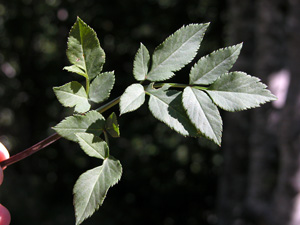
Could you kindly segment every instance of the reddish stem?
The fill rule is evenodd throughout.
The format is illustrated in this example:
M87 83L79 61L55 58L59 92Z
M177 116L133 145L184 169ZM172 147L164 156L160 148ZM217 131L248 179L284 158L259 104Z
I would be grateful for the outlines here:
M0 166L3 167L8 166L21 160L31 155L44 148L61 138L57 133L56 133L52 135L43 140L36 144L30 147L23 151L12 156L8 159L1 162L0 161Z

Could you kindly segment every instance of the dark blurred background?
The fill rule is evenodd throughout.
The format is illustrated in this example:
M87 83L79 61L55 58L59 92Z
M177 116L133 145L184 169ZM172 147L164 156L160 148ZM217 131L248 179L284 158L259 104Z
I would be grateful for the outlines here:
M234 69L244 71L262 79L278 97L278 101L267 104L260 108L237 113L222 113L224 121L224 135L221 149L205 139L184 138L153 118L145 105L136 112L123 115L119 120L122 137L110 141L112 155L121 160L124 172L121 181L109 191L103 207L83 224L93 224L110 225L114 224L211 225L300 225L300 138L299 114L300 94L300 1L294 0L143 0L87 0L83 1L69 0L0 0L0 141L6 145L12 155L19 152L52 134L51 127L72 112L60 105L53 94L52 87L61 85L79 77L62 70L65 65L69 65L65 53L68 33L78 15L96 31L107 57L104 71L115 70L116 84L111 97L118 97L130 83L135 82L132 75L132 61L141 41L151 51L169 35L185 24L211 22L197 58L221 47L244 42L244 47ZM8 168L5 172L5 180L0 189L0 202L10 209L12 216L12 225L29 224L34 225L75 224L72 200L72 187L81 173L99 164L98 160L87 157L76 144L64 140L60 140L40 152ZM188 82L189 66L174 78L174 82ZM119 112L116 106L113 111Z

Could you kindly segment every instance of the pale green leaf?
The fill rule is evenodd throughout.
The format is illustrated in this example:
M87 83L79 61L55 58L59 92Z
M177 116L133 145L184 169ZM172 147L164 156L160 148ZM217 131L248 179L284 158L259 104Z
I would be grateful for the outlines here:
M80 224L86 219L92 215L102 205L105 198L107 194L109 188L116 184L120 180L122 173L122 167L119 161L110 156L103 161L103 165L87 171L80 176L76 182L73 190L74 196L73 202L74 204L76 220L76 225Z
M103 50L100 46L100 44L95 31L91 28L78 17L77 20L71 29L69 34L68 43L67 56L70 62L80 68L84 73L88 74L90 80L97 76L101 72L103 65L105 62L105 54Z
M120 137L119 125L118 123L116 114L114 112L106 119L106 123L105 128L108 133L113 137L115 138Z
M181 134L185 136L199 136L199 133L189 119L182 105L182 92L174 90L166 90L166 88L155 89L148 87L146 91L150 95L149 104L149 108L152 113L154 117L168 125L172 129Z
M108 98L112 89L114 85L115 79L114 72L104 72L106 73L99 74L93 81L90 86L90 90L89 95L90 100L97 103L101 103L102 102Z
M276 97L268 90L266 85L260 82L260 79L256 77L253 77L242 72L233 72L224 74L220 77L206 90L216 105L225 110L230 111L236 111L243 110L260 106L260 105L270 101L276 100Z
M70 65L72 66L65 66L63 69L73 73L75 73L85 77L86 78L89 76L81 69L75 65Z
M86 112L90 109L90 105L88 101L87 95L85 89L81 84L76 81L72 81L62 86L53 88L54 92L58 99L61 104L66 107L75 107L74 110L75 112L82 113Z
M139 50L138 50L134 60L133 73L134 76L136 80L140 81L145 80L149 69L148 66L149 66L150 56L148 51L146 47L141 43L140 46Z
M140 84L133 84L128 87L127 87L125 91L122 95L120 99L120 113L121 115L125 113L133 111L137 109L144 103L145 99L145 92L144 87Z
M108 157L109 155L109 149L107 143L101 139L101 138L90 133L76 133L76 136L78 140L78 142L84 152L91 157L95 157L97 158L104 159Z
M202 134L216 143L216 144L221 145L222 127L222 120L219 111L217 107L206 93L200 90L190 87L186 87L183 92L183 96L182 101L183 101L183 105L191 121Z
M197 84L208 85L214 82L217 78L223 74L228 72L236 61L240 53L242 47L242 43L237 45L228 47L214 52L206 56L201 58L192 68L190 74L190 84Z
M105 119L101 114L96 111L90 111L83 115L76 115L68 117L63 120L53 128L59 135L69 140L77 142L78 140L75 134L78 133L85 132L94 134L98 137L102 132L105 126Z
M162 81L170 78L175 75L173 73L183 68L187 64L193 60L196 55L199 48L205 32L209 24L207 23L205 24L191 24L183 27L178 30L172 35L168 37L165 41L156 48L153 54L152 59L152 65L151 69L146 78L151 81Z

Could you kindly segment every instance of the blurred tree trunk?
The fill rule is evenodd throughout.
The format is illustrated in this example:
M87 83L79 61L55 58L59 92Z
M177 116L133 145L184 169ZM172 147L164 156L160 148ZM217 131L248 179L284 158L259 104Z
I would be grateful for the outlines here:
M280 146L279 145L280 153L280 168L278 182L275 193L275 197L274 201L275 209L274 216L275 214L277 225L281 224L296 225L300 224L300 203L299 199L300 183L300 143L299 139L300 131L300 69L299 65L300 55L300 2L296 0L289 0L289 12L287 16L287 31L288 37L287 41L288 59L288 66L290 73L290 80L291 80L284 110L281 119L281 129L279 134Z
M279 214L282 218L275 218L274 213L281 210L279 208L273 207L276 181L281 189L287 181L282 179L278 180L277 172L282 173L282 167L278 168L278 163L282 156L278 154L278 145L281 150L281 145L278 144L280 120L282 113L282 109L274 109L270 103L260 108L245 112L229 114L225 117L224 141L223 145L224 153L224 169L220 181L219 204L219 225L228 225L237 224L242 225L251 224L255 225L264 224L272 225L277 224L285 225L287 221L286 218L291 215L283 212ZM253 75L260 77L264 83L268 83L269 78L272 74L284 71L286 67L286 37L285 32L286 4L284 0L261 0L257 1L249 0L242 1L232 0L228 0L228 27L229 31L228 36L231 44L243 41L244 45L241 55L237 63L235 70L242 70ZM292 202L286 198L287 204Z
M244 112L230 113L224 115L224 127L223 150L224 164L223 173L220 180L219 189L219 202L218 209L219 225L231 225L237 223L242 218L245 198L247 189L247 181L249 154L249 140L250 114L248 110ZM228 45L229 45L245 42L239 58L235 66L234 70L241 70L251 74L253 71L253 64L254 32L253 16L255 9L252 1L228 0L228 34L227 34L229 41Z

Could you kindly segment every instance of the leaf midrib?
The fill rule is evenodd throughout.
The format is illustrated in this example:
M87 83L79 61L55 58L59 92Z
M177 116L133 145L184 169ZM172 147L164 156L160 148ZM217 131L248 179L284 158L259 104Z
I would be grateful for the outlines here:
M224 64L227 59L233 57L233 55L240 49L238 48L233 52L234 53L224 59L223 61L218 64L216 65L218 66L216 66L201 76L200 78L193 82L191 83L199 82L199 80L200 80L208 74L220 67L223 63Z
M152 68L148 75L149 76L151 74L155 73L155 71L157 71L159 67L161 67L165 61L166 61L173 55L178 52L178 50L188 43L189 40L191 39L201 31L203 30L203 27L199 30L192 36L179 47L171 54L164 60L153 69Z

